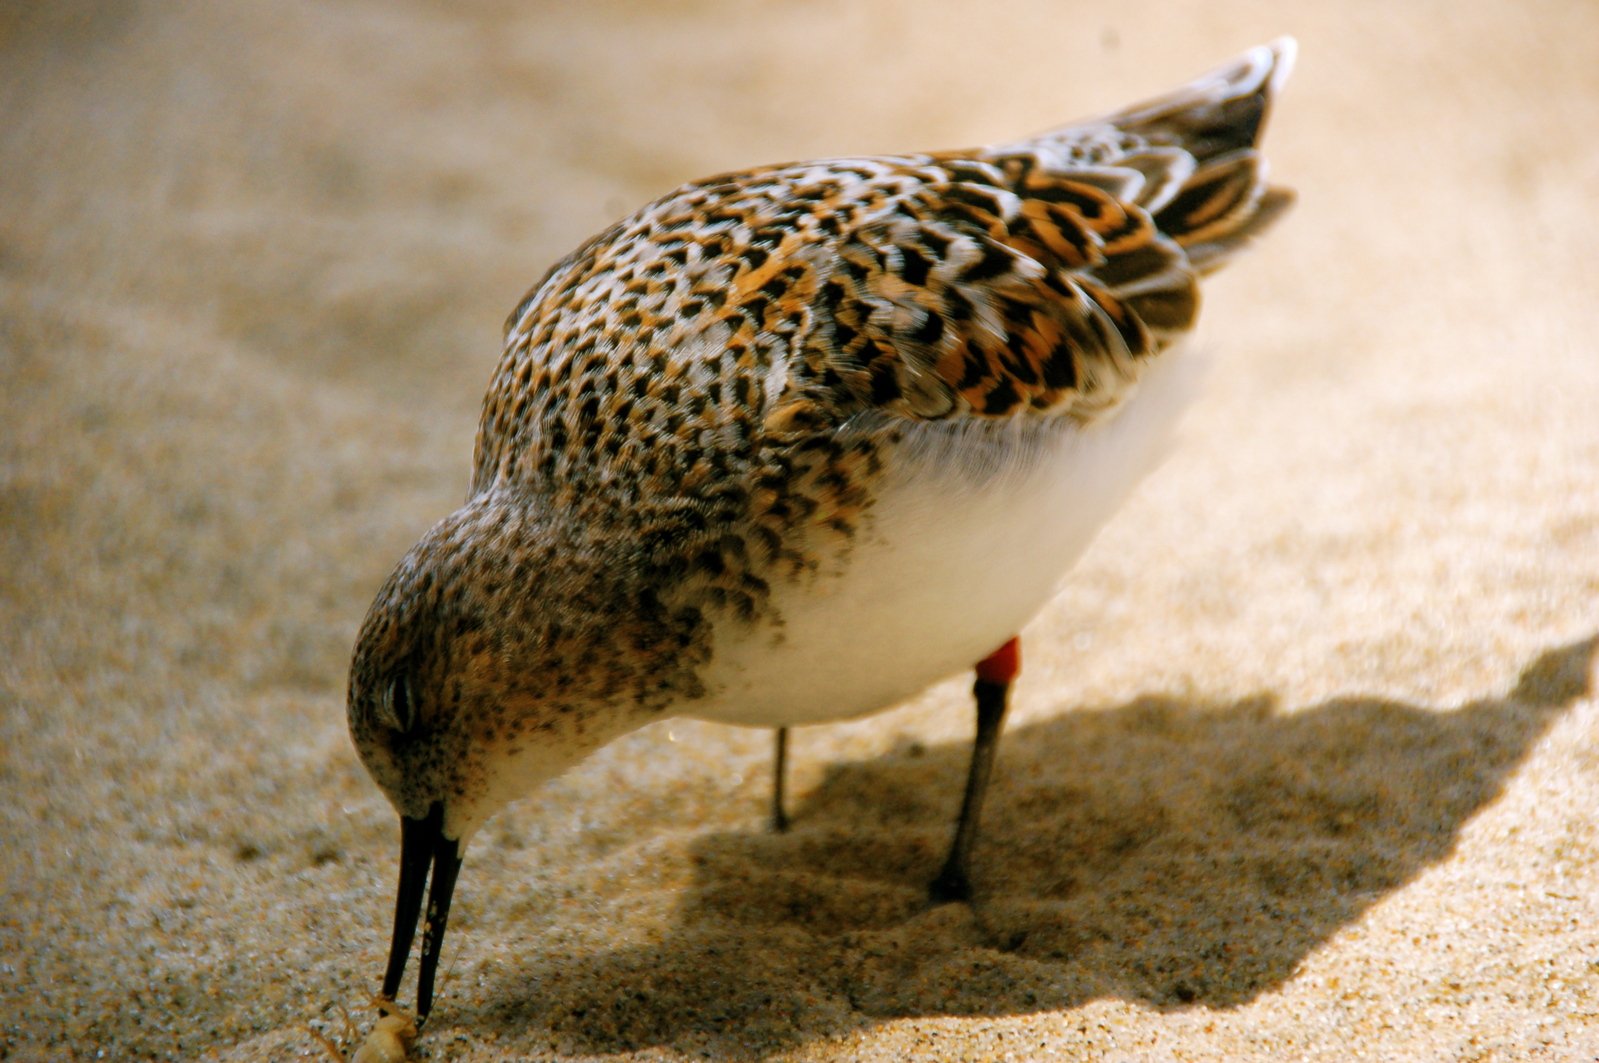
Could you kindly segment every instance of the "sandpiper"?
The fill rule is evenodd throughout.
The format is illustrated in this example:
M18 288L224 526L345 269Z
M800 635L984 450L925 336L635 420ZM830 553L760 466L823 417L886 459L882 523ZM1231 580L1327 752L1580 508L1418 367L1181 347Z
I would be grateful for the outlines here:
M428 1014L448 910L466 842L490 814L624 733L674 714L779 729L772 820L781 828L785 728L878 712L975 663L978 732L950 856L930 888L935 902L970 898L969 857L1019 655L1016 636L1115 509L1168 449L1174 424L1196 391L1195 359L1180 344L1196 323L1199 283L1285 211L1292 195L1269 185L1257 142L1295 51L1283 38L1169 94L1109 116L987 149L823 160L748 170L691 183L639 209L558 262L509 315L502 357L484 400L468 500L411 548L376 596L359 635L348 682L348 725L362 760L401 816L400 880L383 997L397 995L431 872L417 989L417 1015Z

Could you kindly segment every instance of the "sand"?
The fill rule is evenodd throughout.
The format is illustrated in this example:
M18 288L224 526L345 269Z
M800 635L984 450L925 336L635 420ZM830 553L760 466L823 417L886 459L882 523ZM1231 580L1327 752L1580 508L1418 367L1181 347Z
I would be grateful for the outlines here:
M1281 32L1300 37L1302 61L1268 138L1276 174L1303 197L1279 232L1211 286L1203 334L1216 366L1178 454L1140 491L1025 635L1027 660L977 856L978 903L928 910L922 901L957 805L972 719L962 679L870 720L796 734L794 832L765 834L768 734L673 721L631 736L493 820L467 853L438 1005L417 1051L430 1059L1590 1060L1599 1055L1599 709L1592 676L1599 626L1599 228L1599 8L1587 3L1353 5L812 2L659 4L217 3L6 5L0 30L0 1058L325 1059L308 1026L350 1047L340 1008L368 1027L388 939L398 824L349 747L342 700L349 647L372 592L402 551L463 495L476 412L505 315L551 261L620 213L685 179L760 161L996 141L1154 93Z

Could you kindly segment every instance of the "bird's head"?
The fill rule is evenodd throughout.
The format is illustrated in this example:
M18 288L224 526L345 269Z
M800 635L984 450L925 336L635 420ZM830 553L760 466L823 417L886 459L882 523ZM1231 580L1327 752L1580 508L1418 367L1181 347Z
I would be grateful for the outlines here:
M501 507L480 501L439 522L399 563L375 598L358 636L349 677L347 708L350 733L362 761L401 817L401 861L392 943L381 993L392 1001L398 990L427 890L417 995L419 1016L427 1015L455 878L468 839L492 813L648 718L615 684L619 659L600 613L573 589L589 585L580 573L555 569L557 552L537 531Z

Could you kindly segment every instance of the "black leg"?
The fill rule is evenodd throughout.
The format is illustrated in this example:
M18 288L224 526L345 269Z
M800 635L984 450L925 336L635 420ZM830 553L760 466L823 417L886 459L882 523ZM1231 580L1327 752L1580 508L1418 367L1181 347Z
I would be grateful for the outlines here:
M969 871L971 853L978 831L980 816L1008 703L1008 695L1014 670L984 668L995 658L991 658L979 665L979 676L974 686L977 720L976 732L966 788L953 842L944 867L930 885L930 899L934 904L970 900L972 893ZM995 657L1015 644L1010 642Z
M787 747L788 729L780 726L775 733L774 784L771 812L771 829L777 833L786 832L789 826L789 819L785 808Z

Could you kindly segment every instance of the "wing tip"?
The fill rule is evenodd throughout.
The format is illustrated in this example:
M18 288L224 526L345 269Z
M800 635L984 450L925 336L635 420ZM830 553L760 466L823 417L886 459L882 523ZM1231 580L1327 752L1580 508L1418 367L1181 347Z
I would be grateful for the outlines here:
M1279 94L1296 64L1299 46L1295 38L1286 35L1241 53L1229 62L1168 93L1129 107L1104 119L1115 126L1159 138L1170 138L1193 151L1201 161L1212 155L1255 144L1266 125L1274 99Z
M1274 95L1281 90L1297 63L1299 46L1296 38L1291 35L1283 35L1259 47L1270 56L1269 64L1270 72L1267 79L1267 87L1270 94Z

